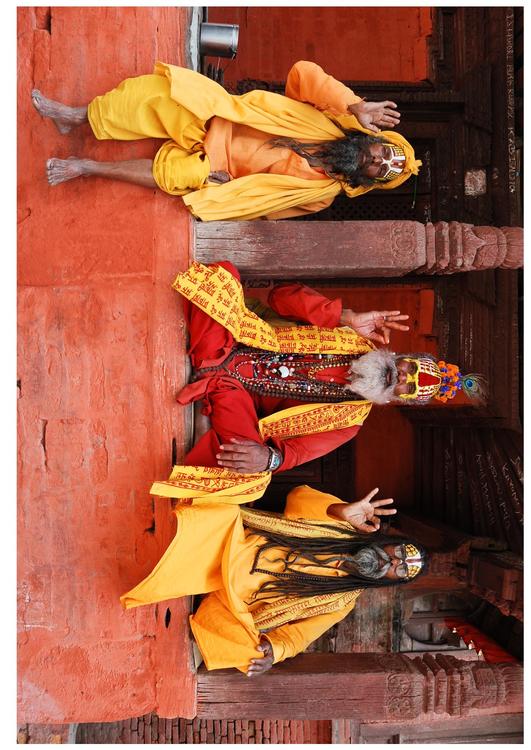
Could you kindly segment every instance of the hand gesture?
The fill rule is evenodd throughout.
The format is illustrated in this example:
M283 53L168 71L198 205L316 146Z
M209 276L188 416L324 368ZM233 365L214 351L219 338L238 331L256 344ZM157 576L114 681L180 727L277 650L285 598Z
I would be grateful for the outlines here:
M231 438L229 444L222 444L220 447L220 452L216 454L219 465L228 469L245 474L250 474L265 471L269 460L270 453L268 447L260 443L251 440L239 438Z
M368 102L363 100L355 104L351 104L348 108L349 112L355 115L358 120L363 127L374 132L378 133L380 128L387 129L394 128L400 121L400 114L397 110L397 104L391 101L375 102Z
M254 677L262 674L273 666L273 660L274 658L271 644L263 635L260 640L260 644L257 646L257 650L263 653L263 657L259 658L251 659L251 661L247 671L247 677Z
M372 533L379 530L380 526L380 516L384 516L396 514L396 509L386 509L381 506L387 506L393 503L393 499L389 498L377 500L372 499L378 492L380 488L375 488L360 500L349 504L342 503L334 504L328 508L328 513L349 523L357 531L368 533Z
M409 331L409 326L400 324L396 321L407 320L410 316L406 314L401 315L399 311L372 311L364 313L357 313L349 309L343 309L340 320L341 325L347 325L366 338L385 345L389 344L391 329L403 331ZM381 330L381 334L377 333L377 329Z

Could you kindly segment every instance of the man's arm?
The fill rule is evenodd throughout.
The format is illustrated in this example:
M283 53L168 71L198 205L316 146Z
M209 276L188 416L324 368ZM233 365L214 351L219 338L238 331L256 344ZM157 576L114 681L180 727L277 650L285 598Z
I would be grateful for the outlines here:
M317 458L334 450L340 445L354 437L360 428L360 424L347 428L282 440L272 438L269 442L278 451L281 462L278 468L273 469L274 473L284 471ZM218 465L244 474L270 470L268 466L271 456L268 445L255 441L236 438L231 438L229 442L220 445L219 451L216 455Z
M307 286L297 283L276 285L269 294L268 303L273 310L281 317L306 323L325 328L334 328L340 326L348 326L366 338L384 345L389 344L391 330L408 331L409 327L399 322L407 320L410 316L400 314L400 310L384 310L364 312L356 312L348 308L343 308L341 298L330 299Z
M259 655L252 661L247 672L248 676L258 676L275 664L302 652L314 641L334 625L339 622L351 612L355 605L355 600L338 611L310 617L273 629L261 638L270 642L272 650L272 660L270 657L261 667Z
M285 91L286 95L293 99L311 104L317 109L343 115L348 114L354 115L362 127L372 131L378 134L380 128L387 129L394 128L400 121L400 114L397 109L396 103L388 100L380 102L368 102L359 97L346 86L329 75L317 64L307 61L299 61L293 66L288 74Z
M277 472L286 471L298 465L306 463L329 453L356 436L361 426L360 424L345 428L282 440L271 438L270 442L282 452L282 462Z
M268 299L268 303L273 310L282 317L290 320L294 320L325 328L333 328L340 325L340 320L343 309L341 298L330 299L309 287L299 283L279 284L271 290Z
M361 98L357 96L346 86L329 75L318 64L308 61L300 61L295 63L288 73L285 90L286 96L299 101L309 103L321 111L326 110L339 114L347 114L349 106L360 102Z

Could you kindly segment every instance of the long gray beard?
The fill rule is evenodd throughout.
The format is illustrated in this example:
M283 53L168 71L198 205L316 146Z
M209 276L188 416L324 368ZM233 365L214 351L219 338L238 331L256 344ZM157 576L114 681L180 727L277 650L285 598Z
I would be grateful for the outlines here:
M378 545L371 545L371 546L363 548L354 555L351 560L349 566L355 569L360 575L369 579L379 579L385 576L391 564L390 556ZM380 559L383 559L385 562L384 566L380 569Z
M397 380L396 355L389 351L380 349L366 353L358 359L351 362L350 369L354 376L348 388L364 398L376 404L384 404L390 401L397 401L398 397L393 393ZM387 378L390 369L392 386L387 386Z

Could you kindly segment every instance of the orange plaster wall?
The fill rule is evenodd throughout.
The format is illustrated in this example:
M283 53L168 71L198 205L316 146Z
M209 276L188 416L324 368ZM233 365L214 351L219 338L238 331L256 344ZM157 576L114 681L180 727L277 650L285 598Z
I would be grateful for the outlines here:
M226 83L234 83L243 78L251 78L269 81L283 81L293 63L301 59L315 61L338 80L367 81L420 81L428 77L427 40L432 31L432 9L427 7L223 7L208 7L208 21L212 23L232 23L240 26L238 53L235 60L221 59L221 67L226 68L225 79ZM218 58L207 58L208 62L216 63Z
M18 8L19 318L19 529L18 533L19 619L19 721L39 723L110 721L157 711L162 716L194 716L195 685L190 663L185 602L173 602L170 627L164 625L166 605L123 612L117 598L150 571L172 536L171 517L163 500L154 510L148 490L153 480L166 477L171 465L171 444L174 437L180 458L184 449L184 415L175 403L175 393L184 381L185 331L178 300L169 286L175 274L188 265L190 218L179 200L148 189L91 178L51 188L45 180L45 158L85 155L102 160L151 157L157 148L153 141L123 144L96 142L87 126L62 137L50 121L42 121L29 102L33 86L52 97L78 106L129 76L150 72L155 58L181 62L188 25L186 8Z

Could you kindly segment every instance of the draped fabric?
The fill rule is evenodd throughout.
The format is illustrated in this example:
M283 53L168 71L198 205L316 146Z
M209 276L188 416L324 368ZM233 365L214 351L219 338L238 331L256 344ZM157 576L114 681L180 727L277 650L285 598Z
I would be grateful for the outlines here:
M343 136L341 128L358 130L369 135L375 134L362 127L354 115L322 112L310 104L271 92L256 90L240 96L231 95L216 82L189 69L158 62L154 70L155 74L166 76L170 83L170 94L172 99L192 112L202 123L215 116L277 136L282 136L311 141L337 139ZM381 131L378 135L386 141L402 147L406 156L406 164L402 174L390 182L353 188L337 180L327 177L320 180L307 180L288 175L268 174L252 174L220 185L204 186L182 198L195 216L204 220L241 219L248 220L285 211L295 206L331 200L343 190L352 199L375 188L386 190L399 186L413 174L417 174L421 162L416 160L412 145L399 134L392 131Z
M361 590L302 597L273 596L269 599L253 601L253 594L272 577L268 572L251 572L257 546L264 541L259 528L246 528L247 523L282 532L288 529L302 536L322 536L323 524L334 527L339 536L344 535L345 524L328 517L327 508L340 499L305 486L297 487L289 493L284 517L263 513L240 507L241 503L264 493L263 475L243 475L223 469L185 466L176 466L169 482L153 484L152 492L178 498L176 534L159 562L146 578L119 599L125 609L195 594L207 594L196 613L190 617L191 628L208 669L235 667L245 672L251 659L261 655L256 649L263 632L272 644L275 662L294 656L352 610ZM283 549L269 549L267 565L270 571L282 571ZM346 575L332 563L328 568L306 568L307 572L335 576Z
M238 279L221 265L215 264L207 266L195 261L185 272L179 273L172 284L173 288L214 320L224 326L239 343L268 351L293 353L349 354L356 355L365 353L375 348L371 342L349 327L341 327L330 329L313 326L287 326L275 327L260 318L246 307L243 289Z

